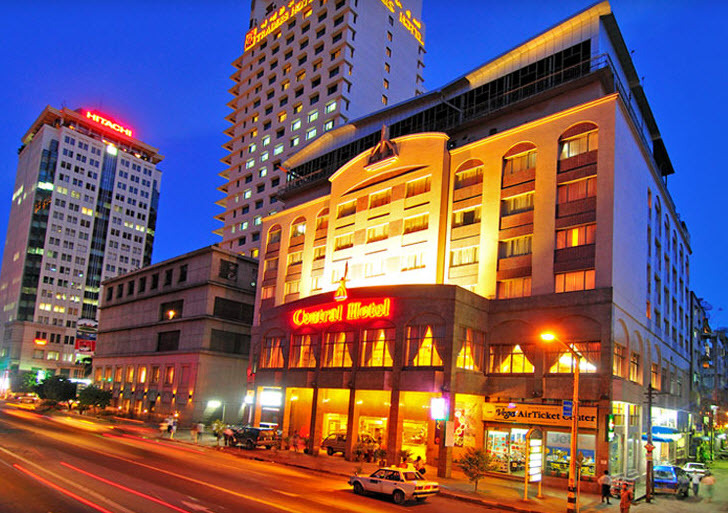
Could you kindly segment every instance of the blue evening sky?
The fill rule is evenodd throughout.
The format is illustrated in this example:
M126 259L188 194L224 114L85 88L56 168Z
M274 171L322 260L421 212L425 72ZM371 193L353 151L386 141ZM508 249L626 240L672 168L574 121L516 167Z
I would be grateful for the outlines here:
M94 108L133 128L138 138L156 147L164 156L160 209L153 259L154 263L220 240L210 232L220 225L212 217L221 210L213 203L222 196L216 189L223 181L216 175L223 167L226 120L233 60L240 54L249 14L249 0L129 0L116 2L30 0L1 3L0 13L0 62L5 71L0 86L0 103L6 119L0 126L0 239L4 241L21 137L46 105ZM728 2L696 0L614 0L611 4L640 76L676 171L667 184L692 237L691 288L715 307L712 313L714 324L728 325L728 313L718 309L728 305L728 292L722 254L728 253L722 202L728 187L728 175L717 157L725 143L720 127L728 120L725 96L728 72L725 62L725 20L728 16ZM481 0L424 0L423 19L426 26L425 86L431 89L442 85L590 5L586 0L523 0L508 2Z

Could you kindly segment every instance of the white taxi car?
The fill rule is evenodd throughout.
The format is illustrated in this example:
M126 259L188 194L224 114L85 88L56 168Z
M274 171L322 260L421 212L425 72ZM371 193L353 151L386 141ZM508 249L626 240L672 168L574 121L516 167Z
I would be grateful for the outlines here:
M409 500L414 499L420 502L426 500L426 498L439 492L439 483L427 480L413 468L385 467L377 470L369 476L360 476L356 474L349 479L349 484L353 486L353 490L356 494L363 495L367 493L376 493L391 496L395 504L402 504Z

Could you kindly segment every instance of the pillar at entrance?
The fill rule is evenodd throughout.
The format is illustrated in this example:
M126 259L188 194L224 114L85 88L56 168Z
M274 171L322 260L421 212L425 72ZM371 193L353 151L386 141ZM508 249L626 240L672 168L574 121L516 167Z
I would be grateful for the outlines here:
M387 456L387 463L390 465L395 465L399 463L402 440L403 420L400 414L400 391L397 389L392 390L389 417L389 422L387 428L387 438L386 442Z
M356 404L356 390L352 388L350 391L348 410L347 433L347 438L344 456L346 460L351 461L354 459L354 449L359 440L359 415L358 411L359 409Z
M307 445L308 453L317 456L319 452L318 449L321 443L321 428L323 417L318 404L319 392L318 388L314 386L312 397L312 405L311 403L312 410L310 424L310 434Z

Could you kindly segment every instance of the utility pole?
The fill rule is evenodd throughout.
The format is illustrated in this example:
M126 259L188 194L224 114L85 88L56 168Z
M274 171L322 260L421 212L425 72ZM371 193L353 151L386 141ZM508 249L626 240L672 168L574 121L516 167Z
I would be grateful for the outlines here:
M646 452L646 502L652 502L654 485L653 474L653 452L654 448L652 436L652 417L653 387L649 382L647 392L647 445L645 446Z

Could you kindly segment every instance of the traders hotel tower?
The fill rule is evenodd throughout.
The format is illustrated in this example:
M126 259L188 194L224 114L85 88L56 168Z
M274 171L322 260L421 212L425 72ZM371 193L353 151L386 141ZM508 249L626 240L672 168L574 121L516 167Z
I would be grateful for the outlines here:
M262 218L284 208L275 192L286 182L286 172L279 166L292 154L309 145L314 146L327 139L327 132L354 119L410 98L423 92L424 25L420 21L422 0L304 0L266 1L252 0L249 29L246 35L242 55L234 61L233 86L229 91L235 96L227 105L234 110L226 118L232 125L224 132L231 138L223 147L230 153L222 160L226 167L219 175L226 180L218 189L225 195L218 203L224 210L215 218L225 224L214 232L222 236L222 248L257 258L261 240Z
M161 173L155 166L163 159L156 149L136 139L133 130L104 114L85 110L57 109L47 106L22 138L0 277L0 327L3 333L0 343L0 391L19 370L81 378L84 372L83 357L93 354L100 284L103 280L150 264L156 219Z

